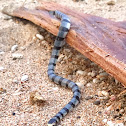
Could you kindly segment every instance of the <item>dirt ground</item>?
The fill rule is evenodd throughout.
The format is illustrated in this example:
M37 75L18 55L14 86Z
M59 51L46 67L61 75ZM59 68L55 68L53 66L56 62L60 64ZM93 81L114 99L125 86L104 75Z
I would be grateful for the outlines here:
M47 68L53 44L55 37L43 29L28 21L16 18L11 18L6 15L2 14L1 9L12 2L17 2L20 6L24 5L27 7L31 6L32 7L38 3L34 0L7 0L0 0L0 126L46 126L48 121L70 100L72 96L72 92L68 89L59 86L55 84L48 79L47 72ZM121 83L108 74L101 68L71 47L67 43L61 51L56 68L56 72L60 75L69 79L77 83L81 87L82 96L80 104L71 112L60 122L59 126L122 126L126 125L126 97L122 97L116 100L116 96L125 89L124 88ZM61 4L68 6L73 9L79 10L86 13L99 16L110 19L116 21L121 21L126 20L126 0L119 0L113 5L108 5L107 2L109 0L90 0L75 2L71 0L47 0L50 1L54 1ZM34 91L38 92L37 98L41 101L43 99L44 104L39 104L35 101L31 101L31 94L34 95ZM23 82L22 83L21 79L23 75L28 75L28 80ZM15 51L13 53L11 49L14 44L18 45L18 49ZM13 54L20 54L23 56L17 59L13 58ZM44 40L36 36L36 34L41 34L44 38Z

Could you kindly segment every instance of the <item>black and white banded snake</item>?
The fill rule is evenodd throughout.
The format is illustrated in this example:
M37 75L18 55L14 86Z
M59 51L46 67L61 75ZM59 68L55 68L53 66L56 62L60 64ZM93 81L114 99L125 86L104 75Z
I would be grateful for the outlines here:
M51 56L48 67L48 76L51 80L60 85L72 89L73 95L73 96L70 102L62 109L51 119L49 120L48 125L49 126L56 126L58 122L76 106L80 101L81 94L80 91L79 87L75 83L70 80L66 79L55 74L54 71L56 64L56 62L58 58L61 47L64 45L64 40L70 28L70 20L68 16L64 14L59 11L50 11L51 13L52 14L57 18L61 20L61 24L59 28L59 31L54 43L54 48L53 48Z

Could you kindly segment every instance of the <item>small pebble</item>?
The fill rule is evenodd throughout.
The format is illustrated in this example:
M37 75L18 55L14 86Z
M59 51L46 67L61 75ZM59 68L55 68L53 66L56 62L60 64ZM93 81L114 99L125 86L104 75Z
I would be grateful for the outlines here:
M110 126L114 126L115 124L111 121L107 121L107 125Z
M107 77L108 75L108 73L104 72L103 72L98 75L99 79L101 77Z
M85 86L90 87L92 86L92 83L86 83L88 84Z
M99 73L103 73L105 71L101 68L100 67Z
M82 116L77 116L77 119L80 119L81 117Z
M13 82L13 83L18 84L19 83L18 80L14 79Z
M118 115L113 115L113 117L114 119L120 116Z
M106 80L108 78L104 77L102 77L101 76L100 81Z
M118 84L119 82L119 81L115 79L115 83Z
M85 100L88 100L94 98L92 96L89 96L85 97Z
M60 89L58 87L54 87L53 90L56 91Z
M88 76L95 77L96 76L96 72L94 71L91 72L90 73L89 71Z
M122 123L117 123L113 126L124 126L124 124Z
M84 73L84 71L80 70L79 70L75 73L78 75L83 75Z
M116 111L119 112L119 109L117 107Z
M84 78L81 78L78 80L80 84L81 82L83 85L87 84L87 82Z
M115 95L111 95L110 98L111 101L115 101L116 100L116 96Z
M118 0L108 0L107 4L110 5L115 5L117 1Z
M21 78L21 82L25 82L28 81L29 77L28 79L28 75L23 75Z
M18 45L13 45L11 48L11 52L15 52L18 48Z
M99 83L100 81L98 78L94 78L93 81L93 83Z
M93 62L89 64L92 66L96 66L98 65Z
M92 71L90 75L92 76L90 77L95 77L96 76L96 72L94 71Z
M76 85L77 84L79 88L84 88L84 84L82 83L78 83L77 81Z
M14 117L15 113L15 112L13 112L12 114Z
M123 110L122 108L119 112L122 114L125 112L124 108Z
M97 100L92 103L95 105L100 105L100 100Z
M5 52L4 51L0 51L0 55L3 55Z
M16 53L12 54L12 56L13 60L20 59L24 58L23 57L23 55L18 53Z
M68 52L69 54L71 50L69 49L64 49L64 51Z
M39 92L35 91L31 91L33 92L30 92L30 102L32 105L36 104L40 106L40 105L44 105L45 101L46 102Z
M101 96L109 97L109 93L105 91L98 91L98 96L102 97Z
M105 109L105 114L110 115L111 111L111 109L114 107L111 105Z
M100 115L103 113L100 111L97 113Z
M6 93L6 89L2 88L0 88L0 94Z
M36 34L36 37L41 40L44 40L44 37L40 34Z
M122 117L122 114L119 114L119 117Z
M74 122L74 126L82 126L82 123L80 122L76 122L75 124ZM61 126L61 125L60 124L60 126Z
M107 122L107 119L105 119L101 120L105 123Z
M6 15L4 16L4 20L8 20L12 19L12 16Z
M0 67L0 72L5 72L6 69L4 67Z
M21 50L23 51L27 48L24 46L20 47Z

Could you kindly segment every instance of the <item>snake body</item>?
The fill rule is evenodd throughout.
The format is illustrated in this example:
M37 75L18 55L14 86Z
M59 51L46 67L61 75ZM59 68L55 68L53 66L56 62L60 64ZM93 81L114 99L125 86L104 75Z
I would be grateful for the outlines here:
M48 125L49 126L56 126L58 122L74 108L80 101L81 94L80 91L79 87L75 83L70 80L66 79L55 74L54 71L56 64L56 62L58 58L61 47L63 46L64 40L70 28L70 20L68 16L63 13L62 13L59 11L52 11L52 14L56 16L55 17L61 20L61 24L59 28L59 31L54 43L54 48L53 48L51 56L48 67L48 76L51 80L60 85L68 88L72 89L73 95L73 96L70 102L62 109L51 119L49 120Z

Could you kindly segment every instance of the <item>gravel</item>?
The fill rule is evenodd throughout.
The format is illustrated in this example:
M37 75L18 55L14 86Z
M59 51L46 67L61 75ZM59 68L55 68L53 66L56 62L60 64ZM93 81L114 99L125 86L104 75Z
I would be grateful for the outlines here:
M0 43L0 61L1 67L6 68L6 72L0 72L0 87L1 91L0 96L0 104L1 108L0 115L0 125L6 125L4 126L13 125L32 125L30 126L40 125L45 126L50 118L54 116L60 109L64 107L72 97L72 92L68 89L59 86L50 81L47 75L47 68L54 40L55 37L50 34L43 29L31 23L24 20L15 19L11 20L4 20L4 15L0 13L0 22L1 28L0 32L5 34L1 36ZM59 125L70 126L70 125L75 126L75 125L80 126L84 125L87 126L112 125L119 126L124 126L126 121L125 114L126 108L124 103L122 108L122 104L125 99L119 99L119 101L116 99L118 94L124 89L121 84L112 77L96 64L84 56L79 53L68 45L66 43L61 52L57 64L56 69L56 73L73 81L77 83L80 88L82 97L79 105L64 118ZM81 10L82 12L100 16L111 19L116 21L126 19L125 12L125 3L117 2L118 4L112 6L108 6L105 1L94 1L89 0L86 5L86 3L82 1L78 2L74 2L71 0L54 0L57 2L66 5L70 7L74 6L77 10ZM32 99L33 102L42 101L47 101L44 106L39 106L36 104L29 104L30 93L35 91L40 92L39 95L35 95L34 99ZM10 1L0 0L0 6L1 8L8 3L12 2ZM22 5L21 0L18 0L19 4ZM114 115L118 115L118 117L114 119ZM21 48L12 47L16 45ZM121 107L116 111L115 111L117 107ZM94 94L98 94L96 98ZM104 97L108 97L108 99L104 99ZM29 1L26 1L30 6ZM15 112L15 115L11 114ZM31 4L35 4L34 2Z

